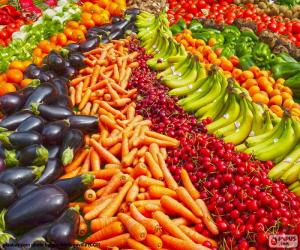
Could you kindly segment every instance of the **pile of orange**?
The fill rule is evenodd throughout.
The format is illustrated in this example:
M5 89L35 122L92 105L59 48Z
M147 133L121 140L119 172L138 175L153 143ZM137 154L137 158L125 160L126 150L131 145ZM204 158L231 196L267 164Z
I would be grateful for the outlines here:
M220 49L213 50L212 47L216 44L216 40L213 38L209 39L207 44L202 40L193 38L190 30L185 30L181 33L177 34L175 38L177 42L181 43L188 51L197 56L200 62L204 63L208 69L213 64L218 65L223 71L226 77L233 77L244 88L248 91L254 102L268 105L271 111L275 113L277 116L282 117L284 109L289 110L292 116L300 118L300 105L294 102L292 90L288 87L284 85L284 79L279 79L275 80L271 75L271 72L266 70L262 70L255 66L252 67L244 71L238 68L239 60L236 56L233 56L229 59L220 56L222 50Z

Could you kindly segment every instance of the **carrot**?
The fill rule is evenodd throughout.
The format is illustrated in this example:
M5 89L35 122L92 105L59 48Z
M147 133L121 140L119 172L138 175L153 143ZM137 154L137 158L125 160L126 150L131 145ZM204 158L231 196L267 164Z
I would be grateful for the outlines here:
M126 202L123 202L120 207L118 212L121 213L126 213L128 210L128 206Z
M181 178L183 185L186 189L190 195L193 199L198 199L200 198L200 194L196 188L194 186L186 170L182 168L181 171Z
M81 76L76 78L75 78L70 81L70 85L72 86L76 86L77 85L84 80L87 76Z
M104 202L102 202L94 207L94 208L85 214L84 217L85 220L91 220L97 217L110 203L113 199L111 198L107 199L102 201Z
M93 103L91 110L90 115L96 115L98 113L99 105L98 103Z
M156 163L157 162L158 164L158 155L160 152L158 145L155 143L151 143L153 144L150 144L149 148L149 152L150 152L152 156Z
M176 218L172 220L177 226L184 225L186 226L191 224L191 222L187 220L187 219L183 217L178 217L180 218Z
M219 231L216 225L211 216L207 207L205 203L202 199L197 199L196 202L200 209L202 210L203 216L202 218L204 223L208 229L212 234L217 235L219 234Z
M79 209L83 209L87 204L86 202L71 202L67 205L70 207L74 207L78 206L81 208Z
M86 235L88 230L87 225L83 217L80 215L80 219L79 228L78 235L82 237L82 236Z
M109 128L113 129L117 129L122 130L122 128L115 122L116 121L112 119L105 115L100 115L99 120L102 123Z
M96 193L97 197L101 197L104 191L105 191L105 187L103 187L99 189Z
M89 151L87 156L84 161L80 169L79 174L81 174L89 171L90 169L90 151Z
M109 93L111 96L113 101L120 99L120 97L116 90L113 89L111 85L112 84L107 84L107 88Z
M88 75L92 74L93 68L89 67L87 67L82 69L78 72L83 75Z
M87 89L81 100L80 104L79 104L78 108L80 111L84 108L88 101L91 95L92 91L89 89Z
M99 179L95 179L91 188L96 189L98 189L102 187L107 185L108 182L105 180Z
M143 163L138 163L134 168L132 174L130 175L134 178L136 178L142 175L146 175L147 172L147 168L145 164Z
M113 73L113 79L117 82L119 82L120 78L120 76L118 66L117 64L114 64Z
M131 204L133 204L137 207L140 206L144 206L148 204L160 205L160 200L137 200L139 201L135 201Z
M96 194L94 190L92 189L87 189L84 194L84 198L86 201L90 203L91 202L95 201L97 197L96 198Z
M122 80L120 84L123 89L126 89L128 84L128 80L130 76L132 71L130 67L129 66L126 70L125 75Z
M66 166L65 169L65 170L67 173L72 171L76 169L80 166L87 156L89 152L87 149L83 149L85 150L81 150L78 155L74 158L73 162ZM79 172L79 169L78 170Z
M148 147L146 146L144 146L140 148L137 154L138 157L142 157L144 155L146 155L144 154L148 151Z
M85 64L91 67L94 67L96 63L96 60L91 60L88 58L86 58L83 60Z
M132 181L128 181L120 190L117 195L109 205L100 213L99 217L110 217L115 215L115 214L118 210L126 195L128 191L132 185Z
M118 219L123 223L129 233L130 233L131 237L138 241L142 241L146 238L147 234L147 232L144 226L140 223L128 215L124 213L119 213L118 215Z
M127 58L124 58L124 61L123 59L121 65L119 65L120 69L120 77L119 77L121 81L125 76L126 72L127 60Z
M85 214L89 212L95 208L95 207L99 205L104 201L108 199L115 198L117 194L118 193L113 193L115 194L111 194L101 198L99 198L93 202L89 204L86 203L86 205L83 209L83 213Z
M177 144L172 143L174 142L166 141L159 139L147 136L144 136L143 141L142 140L143 145L149 145L153 143L155 143L159 145L161 147L169 147L176 148L177 146Z
M203 215L202 211L199 207L195 201L191 196L187 190L183 187L179 187L176 191L178 197L180 201L182 201L186 206L187 207L198 217L202 217Z
M142 187L148 187L152 185L165 186L164 182L148 177L144 176L140 176L139 181L139 186Z
M179 227L188 237L192 239L195 243L202 244L206 241L210 242L213 247L217 247L217 242L211 239L206 237L201 234L190 228L185 225L179 225Z
M128 120L132 120L134 118L135 114L135 108L133 106L129 106L131 107L128 107L127 112L127 118Z
M133 146L133 142L139 139L140 129L141 131L141 126L137 126L134 130L133 134L130 140L129 141L129 148L132 148Z
M130 213L133 218L140 223L145 227L148 233L150 233L160 235L161 233L161 228L159 224L156 220L149 218L146 217L142 214L140 212L133 203L130 206Z
M161 208L160 204L155 204L147 203L149 204L145 204L144 209L145 207L145 210L152 213L152 212L159 211L163 211L162 206Z
M146 131L145 134L150 137L153 138L158 139L163 141L167 141L171 142L171 143L176 145L176 147L179 146L179 141L171 137L155 132L151 131Z
M134 52L130 54L129 53L128 60L128 61L132 62L138 55L138 52L134 51L136 52Z
M73 170L69 172L68 172L64 175L59 178L60 179L64 179L71 178L77 176L78 172L79 172L80 168L78 168Z
M122 134L122 159L126 158L125 157L129 152L129 147L128 134L124 132Z
M137 89L133 89L129 90L127 94L122 97L133 99L134 98L136 93L137 93Z
M98 179L110 180L111 177L115 175L115 174L120 172L120 170L118 169L102 169L97 171L93 171L90 173L94 174L95 178Z
M92 220L90 226L91 226L91 230L92 232L96 232L100 230L113 222L117 221L119 219L116 217L105 217L103 218L97 218Z
M150 152L146 152L145 155L145 159L146 163L148 166L152 175L155 179L163 180L163 175L162 171L159 166L157 162L154 159L151 153Z
M127 243L130 248L138 250L150 250L150 248L149 248L143 244L135 240L130 238L131 239L128 239Z
M83 84L83 90L85 90L89 87L91 79L91 76L88 76L84 79Z
M98 101L99 106L101 107L112 114L116 116L117 115L118 115L123 119L127 118L120 112L121 111L115 109L108 104L107 102L103 101Z
M83 82L81 82L76 86L75 90L76 90L75 98L75 102L77 105L81 102L83 89Z
M186 240L180 239L167 235L162 235L162 239L164 247L165 246L169 248L167 249L178 250L209 250L209 248L203 246Z
M120 169L120 165L116 164L107 164L103 167L106 169L113 168ZM123 170L122 172L124 172Z
M121 98L119 99L118 99L112 102L112 105L119 108L124 107L124 106L132 101L130 98Z
M164 213L160 211L157 211L153 213L153 218L158 221L163 230L167 232L173 236L189 242L192 242L192 240L185 235L179 228L169 217L169 216Z
M137 180L135 180L133 184L129 190L126 196L126 202L130 204L134 201L135 201L139 192L138 182L138 178Z
M91 147L92 145L97 152L105 161L109 163L120 164L120 161L112 154L107 150L99 143L93 139L90 140Z
M90 162L92 171L96 171L101 169L101 161L99 156L96 151L92 148L90 152L90 160L91 160Z
M137 148L133 148L122 160L122 165L125 167L129 167L133 162L136 154L138 150Z
M89 236L85 241L87 243L97 242L103 240L111 238L115 236L123 234L125 231L125 229L122 223L118 221L115 221L96 232ZM101 247L103 247L102 245Z
M130 237L130 234L126 233L127 234L122 234L111 238L106 240L99 241L98 243L100 244L101 248L101 249L105 249L109 247L119 247L124 248L126 246L128 241Z
M128 92L122 88L119 86L121 85L119 85L112 81L113 82L110 82L111 85L119 94L124 95L128 94Z
M137 197L138 200L146 200L150 198L149 194L146 192L142 193L139 193Z
M75 104L75 100L76 92L74 87L70 87L69 90L69 96L73 107Z
M107 138L106 137L103 141L102 139L102 145L107 148L114 146L114 145L122 140L121 136L111 136Z
M106 79L103 80L90 87L91 90L93 91L98 90L103 88L108 84L108 80Z
M144 242L149 248L150 246L150 249L156 250L161 249L163 244L161 239L157 236L152 234L147 234L147 236Z
M178 188L178 184L177 183L170 172L167 166L166 165L165 160L163 158L162 154L158 154L158 157L159 165L163 173L164 179L164 180L166 183L168 188L173 189L171 190L176 190Z
M91 102L87 102L87 103L83 109L81 110L80 114L85 115L90 115L92 105Z
M151 199L158 199L162 197L163 195L167 195L173 198L176 198L177 196L176 192L173 190L165 187L153 185L148 188L148 192L150 196Z
M93 86L95 85L97 81L100 74L100 67L101 66L97 65L93 68L93 72L91 78L90 85Z
M105 190L102 195L104 196L110 194L114 192L122 185L127 181L129 176L126 174L120 173L116 173L118 174L114 175L105 187Z
M164 160L168 159L167 158L167 152L166 148L162 148L161 146L160 151L161 155L162 155Z
M119 156L121 154L121 150L122 144L120 143L118 143L116 144L109 149L109 152L114 155L117 156Z
M100 47L97 48L92 50L91 50L87 52L82 53L85 55L83 56L86 56L94 54L98 54L102 52L104 50Z
M172 211L171 212L179 215L195 223L200 223L201 221L200 219L195 216L192 212L179 202L176 200L170 197L171 196L164 195L163 197L162 195L160 202L162 207L168 211Z

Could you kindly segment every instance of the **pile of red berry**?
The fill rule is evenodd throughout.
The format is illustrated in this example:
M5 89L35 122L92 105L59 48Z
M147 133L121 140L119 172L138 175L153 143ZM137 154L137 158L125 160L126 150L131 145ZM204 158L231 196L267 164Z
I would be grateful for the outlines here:
M196 118L186 113L181 107L176 104L178 98L167 96L168 89L157 79L155 72L151 71L146 62L150 57L146 55L144 49L138 46L135 42L131 42L130 49L140 53L138 60L141 66L134 71L130 80L130 86L138 89L137 106L138 112L153 123L153 129L160 133L164 133L180 140L181 144L179 148L168 151L167 165L177 181L180 182L180 169L184 168L188 171L193 182L200 192L214 218L221 233L219 239L222 246L226 249L246 250L253 246L258 250L268 249L268 237L272 234L296 234L300 237L300 198L289 191L283 183L273 182L267 178L267 172L272 166L272 161L261 162L254 159L249 155L234 151L234 144L226 143L212 135L206 133L205 125L210 122L209 118L198 124ZM201 223L195 227L202 235L211 236ZM210 247L208 241L206 246Z

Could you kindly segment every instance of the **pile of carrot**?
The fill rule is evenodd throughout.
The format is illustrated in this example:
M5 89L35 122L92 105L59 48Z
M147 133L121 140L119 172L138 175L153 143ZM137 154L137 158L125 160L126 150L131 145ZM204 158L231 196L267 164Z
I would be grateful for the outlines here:
M207 241L213 246L217 246L217 242L200 234L193 227L198 223L202 222L213 235L218 235L218 230L204 202L200 198L200 194L193 185L187 172L183 169L181 173L183 186L179 186L170 173L165 161L167 157L167 149L179 147L179 143L176 139L151 131L151 122L136 114L133 100L136 94L136 89L127 90L127 84L133 68L138 67L138 63L134 61L137 52L129 54L127 48L128 40L113 41L85 54L88 66L80 71L80 75L70 82L70 93L73 104L78 107L78 114L95 115L99 117L99 133L86 136L85 141L86 145L78 154L72 163L65 167L65 175L60 178L69 178L85 172L93 173L95 177L93 185L84 193L84 202L73 202L68 206L79 206L81 214L79 233L80 237L85 237L85 243L99 243L100 247L81 247L82 250L111 249L175 249L187 250L210 249L202 245Z

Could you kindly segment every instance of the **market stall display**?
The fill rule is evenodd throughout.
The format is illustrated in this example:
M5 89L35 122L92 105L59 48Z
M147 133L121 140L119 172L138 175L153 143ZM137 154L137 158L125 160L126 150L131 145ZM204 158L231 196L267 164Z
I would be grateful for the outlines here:
M1 68L0 83L0 205L1 209L0 244L3 249L67 249L75 246L79 249L180 249L265 250L275 246L274 236L292 235L294 242L290 249L300 248L295 244L300 235L300 171L299 76L298 19L290 20L298 6L296 2L281 1L276 3L294 8L288 13L278 6L270 5L275 10L265 13L263 3L237 2L186 1L152 2L116 0L75 2L61 0L44 4L36 3L42 10L40 17L28 23L16 10L15 17L20 18L18 27L0 49ZM14 3L21 12L26 2ZM28 1L27 12L34 5ZM9 6L3 10L14 10Z

